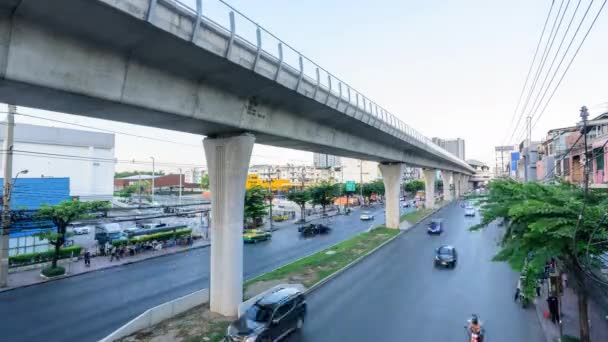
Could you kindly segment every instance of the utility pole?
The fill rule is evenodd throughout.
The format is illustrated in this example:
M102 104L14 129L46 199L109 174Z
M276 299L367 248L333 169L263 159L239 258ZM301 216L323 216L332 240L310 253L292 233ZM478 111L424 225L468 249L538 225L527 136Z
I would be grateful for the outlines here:
M268 180L269 200L269 214L270 230L274 229L273 228L273 216L272 209L273 203L272 183L271 169L269 166L267 174L266 175L268 176Z
M583 106L580 111L580 116L583 120L584 147L585 151L584 175L584 195L586 200L588 196L589 176L589 156L587 140L587 120L589 115L587 107Z
M154 157L150 157L152 160L152 183L151 194L152 204L154 207L155 199L155 159Z
M360 197L362 201L363 199L363 170L362 165L363 161L361 159L360 161Z
M527 116L527 138L528 148L531 144L531 118L532 120L531 116Z
M183 203L182 202L182 168L179 168L179 204ZM194 177L194 174L193 175Z
M304 190L305 182L305 166L302 167L301 180L301 190Z
M0 238L0 287L6 287L8 284L8 264L9 254L8 256L11 222L11 211L10 207L12 180L13 141L14 135L14 114L16 111L16 106L12 105L8 105L9 110L7 114L6 131L3 147L5 152L4 157L3 201L2 214L2 230Z
M138 172L138 186L139 194L138 199L139 197L138 204L138 208L141 208L142 204L142 193L143 187L141 177L141 173L140 171L136 171Z

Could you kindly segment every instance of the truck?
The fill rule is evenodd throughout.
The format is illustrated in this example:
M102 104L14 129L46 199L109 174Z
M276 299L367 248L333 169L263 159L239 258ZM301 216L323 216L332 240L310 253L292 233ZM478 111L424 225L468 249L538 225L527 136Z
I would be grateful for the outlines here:
M122 227L117 223L107 223L105 224L99 224L95 225L95 240L97 240L99 245L103 245L107 243L112 243L113 241L128 240L127 235L123 231Z

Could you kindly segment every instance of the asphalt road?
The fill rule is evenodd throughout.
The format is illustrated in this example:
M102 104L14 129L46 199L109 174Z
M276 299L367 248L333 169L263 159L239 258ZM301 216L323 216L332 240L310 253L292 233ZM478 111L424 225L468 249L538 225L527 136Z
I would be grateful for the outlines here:
M9 342L30 341L97 341L147 309L173 299L207 287L209 283L209 249L203 248L123 266L0 293L0 340ZM255 276L330 246L367 229L374 222L363 222L359 220L359 211L355 211L350 215L331 218L333 231L327 235L302 239L294 226L285 227L275 232L271 241L245 246L244 272L246 279ZM383 223L383 209L379 207L371 210L376 216L376 223Z
M472 313L477 313L487 329L486 342L544 341L534 309L525 310L514 303L513 297L518 275L505 264L490 261L497 249L496 243L501 235L500 229L494 226L480 232L471 232L466 229L480 218L464 218L463 209L453 204L434 215L445 219L445 232L440 236L428 236L425 231L424 223L404 234L371 256L312 293L308 299L308 315L303 331L288 338L290 342L309 341L319 342L328 341L366 342L371 341L467 341L464 326ZM434 249L443 244L453 244L459 253L459 260L455 269L437 269L433 267Z

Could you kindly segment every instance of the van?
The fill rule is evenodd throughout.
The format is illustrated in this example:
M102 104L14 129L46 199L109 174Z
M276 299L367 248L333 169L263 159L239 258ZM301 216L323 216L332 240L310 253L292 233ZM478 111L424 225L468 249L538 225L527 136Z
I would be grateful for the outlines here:
M107 224L99 224L95 226L95 240L97 240L99 245L103 245L106 243L111 243L114 241L127 240L127 237L118 223L109 223Z

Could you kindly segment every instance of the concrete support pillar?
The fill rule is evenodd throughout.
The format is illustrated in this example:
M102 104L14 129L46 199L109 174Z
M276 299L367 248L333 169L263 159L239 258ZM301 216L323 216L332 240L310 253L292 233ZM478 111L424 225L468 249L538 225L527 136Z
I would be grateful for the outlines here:
M452 201L454 197L454 193L453 178L454 175L453 172L447 171L442 171L443 179L443 186L444 200L447 201Z
M209 175L209 185L211 193L211 206L212 212L210 258L210 310L227 316L236 316L238 307L242 302L243 290L243 248L242 233L244 217L244 206L245 186L251 154L255 139L253 135L245 134L236 136L216 138L206 138L203 142Z
M382 176L384 182L386 202L385 207L385 220L387 228L391 228L398 229L400 224L400 210L399 205L400 191L400 187L405 165L401 163L394 164L380 164L379 166Z
M425 181L425 207L429 209L434 208L435 204L435 187L436 169L423 169L423 173Z
M454 196L457 200L460 197L461 193L460 185L461 179L461 174L455 173L454 175L453 173L454 192Z

